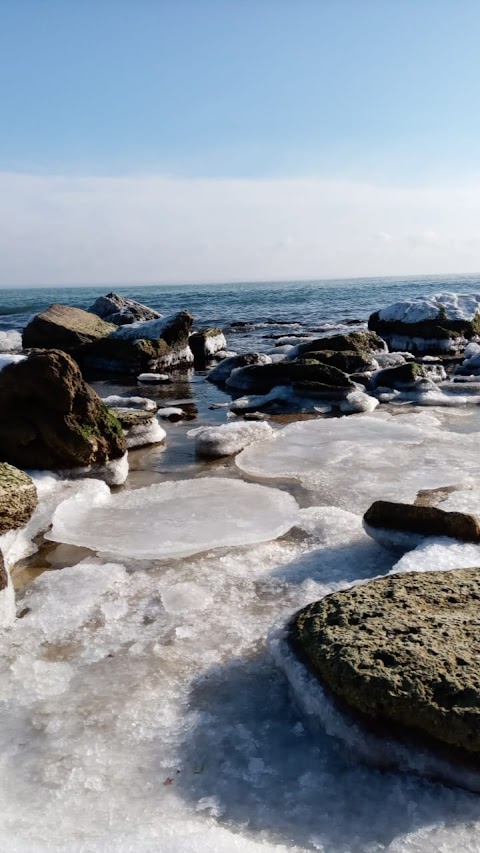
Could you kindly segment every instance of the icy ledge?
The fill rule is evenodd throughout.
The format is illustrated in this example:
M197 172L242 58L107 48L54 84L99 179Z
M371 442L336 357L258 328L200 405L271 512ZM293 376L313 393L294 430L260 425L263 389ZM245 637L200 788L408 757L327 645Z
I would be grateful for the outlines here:
M113 495L104 483L99 482L93 494L78 494L60 504L54 514L51 532L47 536L50 540L86 547L103 554L140 559L155 559L178 558L216 548L258 543L274 539L284 534L299 521L299 508L294 498L286 492L237 480L217 478L162 483L144 488Z

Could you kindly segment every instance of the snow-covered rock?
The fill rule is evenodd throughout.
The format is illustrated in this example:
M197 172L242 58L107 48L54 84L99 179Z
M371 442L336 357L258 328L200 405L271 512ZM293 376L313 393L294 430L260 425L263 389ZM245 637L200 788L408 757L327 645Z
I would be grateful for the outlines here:
M273 434L271 426L264 422L254 423L241 422L209 427L201 427L189 431L188 435L195 438L196 453L201 456L217 458L234 454L253 442L271 438Z

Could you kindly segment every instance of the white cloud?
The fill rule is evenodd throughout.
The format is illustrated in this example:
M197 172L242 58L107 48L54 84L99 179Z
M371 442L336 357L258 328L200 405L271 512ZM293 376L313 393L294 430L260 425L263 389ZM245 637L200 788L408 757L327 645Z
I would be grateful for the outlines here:
M480 186L437 188L405 188L376 186L362 182L309 179L248 180L190 179L156 176L92 178L0 174L0 285L146 282L221 281L462 272L480 270Z

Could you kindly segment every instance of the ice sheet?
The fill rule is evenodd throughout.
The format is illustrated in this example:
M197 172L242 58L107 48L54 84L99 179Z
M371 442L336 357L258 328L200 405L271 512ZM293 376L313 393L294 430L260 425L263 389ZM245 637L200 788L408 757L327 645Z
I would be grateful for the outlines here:
M84 546L103 553L140 559L156 559L177 558L215 548L259 542L279 537L298 522L298 508L295 499L285 492L230 479L206 478L176 482L168 482L114 495L106 487L97 491L93 498L77 495L61 504L54 513L52 529L47 538L64 543Z

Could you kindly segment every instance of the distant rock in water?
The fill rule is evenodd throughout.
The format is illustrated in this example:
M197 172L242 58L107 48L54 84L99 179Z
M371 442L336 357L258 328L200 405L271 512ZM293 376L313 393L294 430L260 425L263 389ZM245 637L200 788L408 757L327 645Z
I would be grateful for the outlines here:
M480 596L480 569L473 568L441 572L406 572L377 579L331 595L304 608L295 615L290 626L290 644L299 657L333 695L364 720L395 734L415 734L426 739L426 743L436 744L453 749L454 754L480 759L480 697L478 620Z
M33 481L29 475L9 464L0 462L0 535L23 526L28 522L37 505L37 491Z
M393 304L372 314L368 322L369 328L383 337L391 350L403 350L419 353L429 352L434 353L454 353L462 349L467 340L480 333L480 294L461 295L446 292Z
M116 325L124 325L139 321L147 321L161 318L162 315L155 310L143 304L129 298L123 297L112 292L104 296L98 297L88 311L107 321Z
M21 468L44 469L66 469L101 464L122 457L127 450L122 427L94 391L83 379L78 366L70 356L58 350L48 350L32 353L27 359L6 366L0 373L0 458Z
M84 345L92 343L107 337L116 327L112 324L107 323L95 315L78 308L53 303L49 308L34 317L23 330L23 348L57 348L69 353L77 353Z

